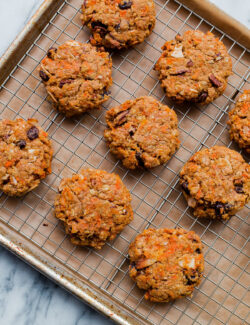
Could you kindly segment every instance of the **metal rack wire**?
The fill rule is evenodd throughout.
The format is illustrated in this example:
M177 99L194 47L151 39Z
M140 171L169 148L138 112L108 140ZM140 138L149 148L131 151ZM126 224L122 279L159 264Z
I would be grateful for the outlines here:
M250 53L238 43L178 2L173 0L155 0L157 12L157 24L151 36L143 43L132 49L117 53L112 53L114 82L110 100L104 104L104 110L94 110L77 119L68 119L54 111L46 98L46 93L38 75L37 67L49 48L70 39L87 41L89 37L88 31L82 27L80 19L81 0L66 0L1 87L0 98L1 118L37 118L39 122L48 132L53 142L55 152L52 167L52 174L46 178L38 188L21 199L14 199L1 194L0 199L1 219L13 228L54 257L108 294L111 299L116 299L133 312L153 324L244 324L249 322L248 313L247 286L249 282L248 254L247 250L249 227L248 221L249 207L245 208L227 222L213 222L195 219L188 208L178 185L178 173L181 167L192 154L204 147L220 144L239 150L229 139L226 123L227 119L227 111L238 93L245 87L249 87L249 71ZM135 219L113 242L108 244L100 251L76 247L71 244L65 235L62 226L53 215L53 202L60 180L88 166L118 173L132 194ZM179 226L198 232L205 247L206 269L204 279L192 298L187 298L168 304L154 304L143 300L143 294L128 277L128 267L127 254L128 246L135 236L146 227L171 227ZM223 96L204 108L200 108L194 105L178 106L168 101L165 97L153 68L160 54L160 48L167 39L171 39L178 33L182 33L188 29L212 30L225 44L233 60L233 75ZM102 136L105 125L104 117L105 109L124 101L143 95L152 95L175 109L178 116L181 136L181 148L166 165L147 171L128 171L110 154Z

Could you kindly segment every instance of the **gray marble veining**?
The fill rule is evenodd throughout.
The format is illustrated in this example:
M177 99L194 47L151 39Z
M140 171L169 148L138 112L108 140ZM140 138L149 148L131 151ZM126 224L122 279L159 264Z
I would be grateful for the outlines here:
M102 316L61 288L20 260L2 247L0 247L0 325L42 325L46 324L75 325L94 325L98 324L107 325L115 324Z

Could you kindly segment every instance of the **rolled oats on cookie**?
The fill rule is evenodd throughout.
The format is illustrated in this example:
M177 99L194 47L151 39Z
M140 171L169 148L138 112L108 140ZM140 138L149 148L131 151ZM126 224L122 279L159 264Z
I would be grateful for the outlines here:
M250 154L250 90L244 90L243 94L240 95L235 106L229 113L229 119L228 124L230 127L230 135L231 139L237 142L240 148L243 148L246 152Z
M96 249L101 249L105 242L113 240L133 218L133 213L131 205L131 197L129 192L118 175L109 173L103 170L83 169L79 174L75 174L70 178L63 179L59 187L59 193L55 201L55 216L64 222L66 232L70 237L73 244L92 247Z
M183 229L170 229L147 229L137 236L134 241L130 244L129 251L129 257L130 261L129 272L130 277L134 280L139 288L146 290L145 299L155 302L167 302L178 298L192 295L195 286L199 285L204 269L204 259L202 250L203 246L198 235L191 231L187 231Z
M94 45L119 50L143 42L144 39L150 35L155 25L155 5L153 0L134 0L130 1L118 0L84 0L82 8L82 15L81 17L83 24L88 26L92 33L91 42Z
M112 83L112 61L107 52L102 51L98 51L95 47L90 44L85 44L75 41L69 41L56 48L52 48L48 51L47 55L41 62L39 74L56 109L63 113L68 117L83 113L88 110L101 107L99 106L109 99L109 88Z
M217 218L227 220L244 206L250 200L250 167L239 153L226 147L220 146L215 146L208 149L204 149L194 154L183 167L180 173L180 182L183 192L188 204L193 210L194 215L198 217L207 217L213 219Z
M184 33L183 36L177 35L175 40L167 41L162 48L163 52L156 64L155 68L159 73L159 78L163 89L168 97L179 103L186 101L196 102L202 104L207 104L211 102L221 95L226 89L228 77L232 74L232 61L223 43L210 32L204 33L197 30L189 30Z
M42 179L51 172L51 163L53 152L51 143L46 132L40 127L35 119L29 119L26 121L22 119L10 120L0 120L0 189L6 194L10 196L21 196L37 187Z
M106 114L106 120L108 127L105 131L104 136L110 148L111 152L121 159L125 167L130 169L141 168L151 168L167 162L179 147L180 143L179 139L178 122L176 114L172 109L149 96L145 96L133 100L129 100L124 103L109 110Z

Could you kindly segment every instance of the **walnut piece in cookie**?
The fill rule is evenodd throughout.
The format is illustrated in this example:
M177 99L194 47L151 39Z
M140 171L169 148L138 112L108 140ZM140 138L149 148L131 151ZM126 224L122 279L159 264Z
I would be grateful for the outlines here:
M91 109L97 108L110 97L108 90L112 83L112 61L107 52L99 51L90 44L85 44L74 41L69 41L56 48L52 48L48 51L47 55L41 62L39 74L56 109L62 112L68 117L79 114Z
M240 95L235 106L229 113L229 119L228 124L230 127L229 131L231 139L237 142L240 148L243 148L250 155L250 90L244 90L243 94Z
M245 205L250 200L250 166L246 163L241 155L235 151L222 146L215 146L209 149L204 149L194 154L183 167L180 173L180 183L185 197L189 206L193 208L193 212L196 217L207 217L213 219L218 218L227 220Z
M195 288L200 282L204 269L203 246L198 235L191 231L187 231L183 229L170 229L149 229L145 230L135 238L134 242L130 244L129 251L130 264L129 271L129 275L136 283L139 288L146 290L145 299L155 302L167 302L181 297L190 296Z
M92 33L91 42L94 45L99 46L103 46L107 48L118 49L126 48L142 42L146 37L150 35L155 25L155 5L153 0L136 0L128 1L120 0L116 1L110 0L84 0L82 8L82 13L81 17L83 24L88 26Z
M111 152L121 159L125 167L130 169L141 168L151 168L167 162L178 148L180 143L179 139L178 122L176 114L172 109L149 96L145 96L133 100L129 100L124 103L109 110L106 114L106 120L108 127L104 132L104 136L110 148Z
M6 194L10 196L21 196L37 187L42 179L51 172L51 163L53 152L50 140L48 138L48 134L40 127L35 119L30 119L26 121L22 119L17 119L13 121L9 120L0 120L0 189Z
M232 73L232 61L223 43L210 32L204 33L197 30L192 30L184 32L183 36L177 35L175 40L167 41L162 48L163 52L156 64L155 68L159 73L159 77L162 87L168 97L179 103L186 101L196 102L202 104L207 104L213 101L223 93L227 85L227 79Z
M118 175L108 173L102 170L83 169L80 174L75 174L70 178L63 179L59 187L59 193L55 201L55 216L64 222L66 232L70 237L73 244L85 246L90 246L96 249L101 249L105 242L113 240L117 234L121 232L125 226L131 222L133 218L133 213L131 205L131 197L129 192Z

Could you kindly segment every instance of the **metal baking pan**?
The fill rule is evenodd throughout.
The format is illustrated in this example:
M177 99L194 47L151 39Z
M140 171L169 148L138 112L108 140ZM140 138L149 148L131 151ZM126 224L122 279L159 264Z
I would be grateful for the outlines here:
M247 299L247 288L249 281L247 265L249 258L247 249L249 229L249 210L247 206L227 222L200 220L195 219L182 196L178 182L178 172L188 158L200 148L220 144L239 150L237 146L230 141L227 128L228 110L234 104L237 94L249 86L249 70L250 54L246 47L250 45L250 35L247 29L206 1L191 0L187 1L156 0L157 23L152 35L143 43L133 48L117 53L112 53L114 82L111 97L102 110L94 110L76 119L68 119L53 110L46 97L46 93L38 75L37 67L49 48L70 39L75 39L83 42L88 40L89 34L80 22L80 9L82 0L46 0L0 60L0 100L1 118L37 118L39 122L48 132L52 140L55 152L52 167L52 173L33 191L21 199L10 198L1 193L0 198L0 243L18 256L87 303L120 324L246 324L249 307ZM53 203L59 182L62 178L80 170L84 165L118 173L132 194L135 217L133 222L112 242L99 251L73 246L65 235L62 226L53 216ZM135 236L146 227L172 227L179 226L195 231L201 236L205 249L205 273L202 283L195 291L192 298L184 298L168 304L156 304L145 301L142 293L129 278L127 254L128 246ZM229 84L224 94L206 107L200 108L194 105L174 105L165 98L153 67L160 54L160 49L164 42L189 29L211 30L225 43L233 61L233 74L229 79ZM111 155L102 137L105 126L104 113L107 108L131 98L149 94L164 102L175 109L178 116L181 135L181 148L166 165L147 171L128 171ZM249 157L243 156L248 162Z

